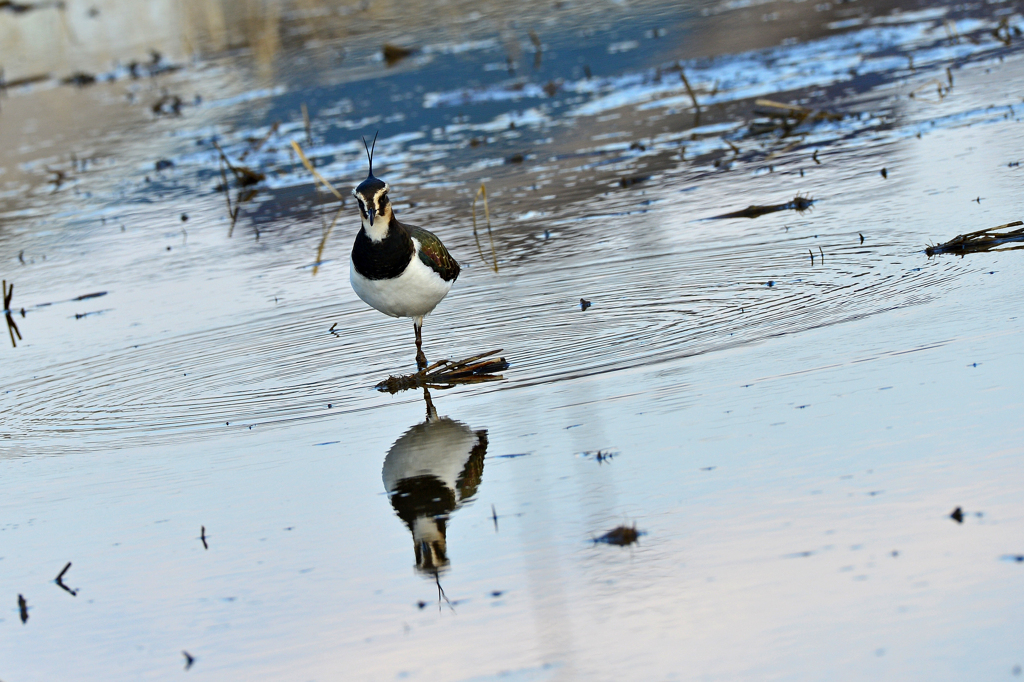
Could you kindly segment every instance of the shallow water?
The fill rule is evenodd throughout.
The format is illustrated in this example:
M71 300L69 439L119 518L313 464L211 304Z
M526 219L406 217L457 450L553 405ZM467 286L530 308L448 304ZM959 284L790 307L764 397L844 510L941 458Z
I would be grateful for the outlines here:
M165 61L184 68L138 79L110 63L94 66L115 80L77 89L51 81L10 90L0 104L0 249L21 341L4 351L0 388L2 476L3 675L18 678L164 678L195 656L188 674L228 679L1003 679L1024 663L1018 640L1021 533L1021 255L1007 251L926 258L925 245L1020 218L1022 57L1015 4L974 8L732 3L678 6L662 3L525 9L518 22L485 5L457 38L418 16L397 28L378 23L297 43L302 13L280 15L280 45L182 57L164 35ZM501 348L511 364L504 381L431 393L443 421L425 425L423 396L372 391L378 380L413 369L412 325L368 310L346 281L355 207L344 206L314 275L320 239L339 207L290 152L293 139L344 194L366 173L361 137L379 129L374 173L388 180L401 217L434 230L466 267L423 331L432 360ZM843 114L842 120L803 124L790 134L750 134L757 97ZM230 224L214 140L232 160L267 174ZM816 201L810 211L718 220L707 218L800 195ZM497 273L478 201L479 250L473 235L473 197L486 184ZM644 534L629 548L592 542L615 526L634 524ZM378 55L386 40L421 49L389 68ZM151 111L165 90L183 99L178 117ZM440 571L425 570L412 537L427 540ZM67 561L73 597L51 582ZM702 108L698 114L678 72L681 66ZM16 595L27 599L29 620L21 623Z

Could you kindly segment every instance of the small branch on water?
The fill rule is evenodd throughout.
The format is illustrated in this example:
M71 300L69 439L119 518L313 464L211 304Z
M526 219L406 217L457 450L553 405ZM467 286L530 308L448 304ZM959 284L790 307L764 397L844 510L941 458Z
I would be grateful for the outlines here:
M445 389L464 384L473 384L504 379L503 375L494 373L508 369L509 365L504 357L495 357L502 349L492 351L476 355L459 361L441 360L414 374L399 376L391 376L386 380L377 384L375 388L380 391L386 391L392 394L407 390L424 387L438 389Z

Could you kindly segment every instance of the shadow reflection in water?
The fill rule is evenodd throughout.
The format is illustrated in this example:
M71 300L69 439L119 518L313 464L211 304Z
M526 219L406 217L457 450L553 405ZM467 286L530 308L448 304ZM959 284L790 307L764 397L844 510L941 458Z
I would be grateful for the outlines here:
M487 431L473 429L463 423L447 417L439 417L428 390L423 388L426 407L426 420L410 428L392 445L384 461L382 475L384 485L394 509L412 533L417 569L422 575L436 578L449 564L446 541L447 522L451 514L474 496L481 482L487 445Z

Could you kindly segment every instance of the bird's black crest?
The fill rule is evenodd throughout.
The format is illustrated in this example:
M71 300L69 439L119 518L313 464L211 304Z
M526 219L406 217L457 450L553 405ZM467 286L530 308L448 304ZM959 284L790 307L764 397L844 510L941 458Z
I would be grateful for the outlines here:
M364 143L364 148L366 148L366 152L368 157L369 167L369 173L368 177L373 177L372 168L372 163L373 151L375 148L375 142L380 130L376 131L371 145L367 145L364 136L362 139Z

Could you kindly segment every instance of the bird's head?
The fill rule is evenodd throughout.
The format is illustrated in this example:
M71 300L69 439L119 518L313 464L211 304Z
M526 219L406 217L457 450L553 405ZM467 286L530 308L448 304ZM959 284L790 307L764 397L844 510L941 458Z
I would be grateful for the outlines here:
M364 138L364 145L367 149L367 154L369 162L369 172L367 178L353 189L353 196L356 198L363 221L372 228L376 219L383 219L385 226L389 222L392 211L387 194L390 188L387 183L375 177L372 172L372 157L375 146L376 134L372 146L367 145Z

